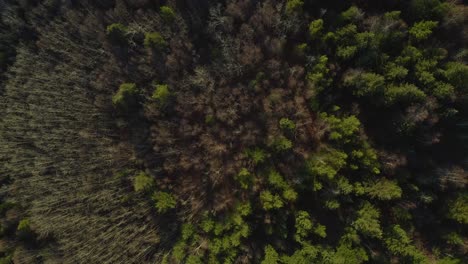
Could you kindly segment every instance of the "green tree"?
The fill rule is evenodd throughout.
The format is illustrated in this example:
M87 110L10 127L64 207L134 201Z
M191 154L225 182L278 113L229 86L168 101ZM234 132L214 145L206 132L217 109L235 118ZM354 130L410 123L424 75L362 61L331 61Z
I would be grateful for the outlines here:
M250 149L246 151L246 153L247 157L251 159L255 165L257 165L265 162L265 161L267 157L267 153L263 150L259 148L253 148L255 149Z
M434 19L440 17L444 12L445 7L444 6L439 0L412 0L410 1L409 10L409 16L410 18L415 20L428 19Z
M283 190L283 197L286 201L295 202L298 196L297 192L292 188L289 188L289 187Z
M454 86L459 91L468 89L467 88L468 80L468 66L465 64L458 62L450 62L446 64L445 76L448 80L450 84Z
M346 74L344 78L344 82L345 86L352 87L353 89L353 94L359 97L366 96L373 96L382 91L384 87L385 83L385 78L381 75L369 72L365 72L363 73L359 71L353 70L355 71L350 71Z
M353 45L349 45L345 46L338 46L336 51L336 55L340 58L344 60L348 60L352 58L357 52L358 51L358 47Z
M271 245L267 245L265 248L264 253L265 251L265 256L261 263L262 264L278 264L279 262L279 255L276 251Z
M457 196L455 200L449 204L449 215L448 213L449 218L453 219L460 223L464 224L468 224L468 193L464 193L466 194L461 194Z
M168 105L167 104L171 95L168 85L164 84L159 84L155 86L155 89L153 93L151 98L155 100L162 106Z
M284 152L289 150L292 149L293 145L293 144L290 140L283 136L279 136L281 137L277 137L272 143L272 148L277 152Z
M386 65L384 69L385 73L385 78L389 80L402 80L406 77L408 73L408 69L407 69L404 67L395 63L391 62Z
M380 238L382 237L382 231L380 226L380 222L379 220L380 214L379 210L366 201L357 212L357 217L352 224L354 228L363 234L371 237Z
M417 87L415 85L406 83L401 85L389 85L385 90L384 100L387 105L391 105L397 103L403 103L418 102L422 101L426 98L426 94Z
M287 131L292 131L296 128L296 124L291 120L287 118L281 118L279 122L280 128Z
M314 65L311 70L312 71L308 73L307 78L316 88L320 90L324 88L330 84L331 82L330 78L328 78L329 69L327 65L328 61L328 57L324 55L322 55L316 60Z
M405 257L409 258L411 262L409 263L427 263L426 257L413 245L411 240L408 236L406 232L398 225L394 225L384 239L384 242L388 250L394 254Z
M359 247L352 247L352 245L348 243L340 243L340 244L335 251L326 254L324 263L329 264L358 264L365 263L368 259L366 252L363 248Z
M141 172L134 178L133 187L134 185L134 190L138 192L141 192L150 190L154 185L154 179L150 176L143 172Z
M158 212L160 213L164 213L171 209L175 208L177 203L176 198L171 194L166 192L160 191L158 191L153 194L152 198L155 202L155 206Z
M106 30L108 37L109 35L110 40L116 43L123 44L127 42L127 40L128 28L122 24L118 23L114 23L110 25L108 25Z
M364 12L360 9L357 7L353 5L345 11L341 13L341 17L344 21L349 22L356 22L364 18Z
M321 36L323 29L323 23L324 25L323 19L319 19L312 21L309 25L309 33L312 39L317 39Z
M437 82L434 87L432 91L432 94L437 98L441 100L446 99L451 99L456 95L454 86L449 83L441 82Z
M438 26L438 22L434 21L422 21L414 24L409 30L409 32L410 36L416 40L420 41L425 40L431 35L434 28Z
M175 17L175 13L173 9L170 7L165 5L160 7L160 12L159 12L161 17L166 23L170 23L174 21Z
M348 143L354 138L356 133L359 131L361 123L360 123L359 119L352 115L344 118L339 118L333 115L329 115L325 113L320 113L320 118L326 122L329 126L330 130L329 138L331 140L343 143Z
M400 198L402 194L402 190L398 185L396 181L392 181L384 178L382 178L375 183L367 187L366 186L366 191L371 198L376 198L380 200L390 200Z
M264 209L267 210L277 209L283 207L283 202L279 196L275 194L274 196L270 191L266 190L268 191L262 191L260 194L260 200Z
M303 0L287 0L286 5L286 13L290 15L295 13L297 12L301 12L304 4Z
M241 188L246 189L247 189L252 185L253 181L253 176L246 168L242 168L235 178L238 183L240 184Z
M338 171L346 165L346 160L347 156L345 153L332 148L324 148L310 158L306 163L306 167L308 172L313 176L321 176L330 179L334 178Z
M301 242L311 233L313 226L313 225L312 221L308 212L304 211L300 211L296 214L295 223L295 230L296 228L295 237L296 241Z
M277 189L281 190L287 187L288 187L288 185L286 181L284 179L276 170L271 170L268 175L268 180L269 184Z
M132 83L122 83L124 84L120 85L118 91L114 94L112 98L112 102L114 106L120 109L126 110L137 102L138 88L137 90L136 84Z
M151 33L147 33L145 34L144 45L146 48L150 48L155 49L161 51L165 49L168 45L166 41L159 32L152 32Z

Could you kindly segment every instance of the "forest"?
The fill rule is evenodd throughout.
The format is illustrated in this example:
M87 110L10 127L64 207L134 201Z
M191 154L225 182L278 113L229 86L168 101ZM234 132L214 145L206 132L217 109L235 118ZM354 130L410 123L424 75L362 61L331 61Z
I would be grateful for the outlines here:
M5 0L0 0L0 264L70 263L99 264L159 263L164 264L362 264L463 264L468 262L468 2L461 0Z

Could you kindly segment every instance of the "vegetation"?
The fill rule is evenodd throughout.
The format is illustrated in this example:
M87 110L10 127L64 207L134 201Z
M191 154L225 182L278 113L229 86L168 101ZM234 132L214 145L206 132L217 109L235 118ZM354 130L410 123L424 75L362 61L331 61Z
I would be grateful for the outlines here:
M0 263L226 263L303 264L420 263L455 264L468 263L468 176L468 68L466 2L441 0L375 1L232 0L220 1L150 1L102 0L98 1L0 0L0 229Z

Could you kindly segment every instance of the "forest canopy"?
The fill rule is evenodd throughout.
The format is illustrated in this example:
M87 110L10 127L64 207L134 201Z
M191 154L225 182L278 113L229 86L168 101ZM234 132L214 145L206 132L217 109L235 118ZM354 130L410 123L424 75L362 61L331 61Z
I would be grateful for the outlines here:
M214 263L309 264L411 263L458 264L468 263L468 8L462 0L357 0L349 1L327 0L160 0L0 0L0 245L0 263L140 263L189 264Z

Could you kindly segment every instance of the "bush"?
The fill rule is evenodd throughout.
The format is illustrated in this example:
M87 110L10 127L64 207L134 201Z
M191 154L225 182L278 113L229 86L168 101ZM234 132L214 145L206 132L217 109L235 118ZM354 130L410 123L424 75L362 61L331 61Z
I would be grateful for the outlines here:
M160 12L159 12L161 17L165 22L169 23L174 21L175 17L175 13L173 9L168 6L161 6L160 8Z
M149 190L153 187L154 183L154 179L150 176L143 172L140 172L134 179L134 190L138 192L148 191Z
M161 51L167 48L168 45L166 41L159 32L153 32L151 33L147 33L145 34L144 45L147 48L155 49Z
M172 194L166 192L158 191L153 194L152 198L155 202L155 206L158 212L160 213L164 213L166 212L170 209L172 209L176 207L177 202L175 198Z
M106 30L109 37L113 42L122 44L127 42L127 38L128 28L122 24L118 23L114 23L114 24L109 25Z
M138 90L137 89L136 84L132 83L125 83L121 85L120 85L118 90L116 94L112 97L112 102L115 107L123 109L126 109L130 107L136 103L137 101Z

